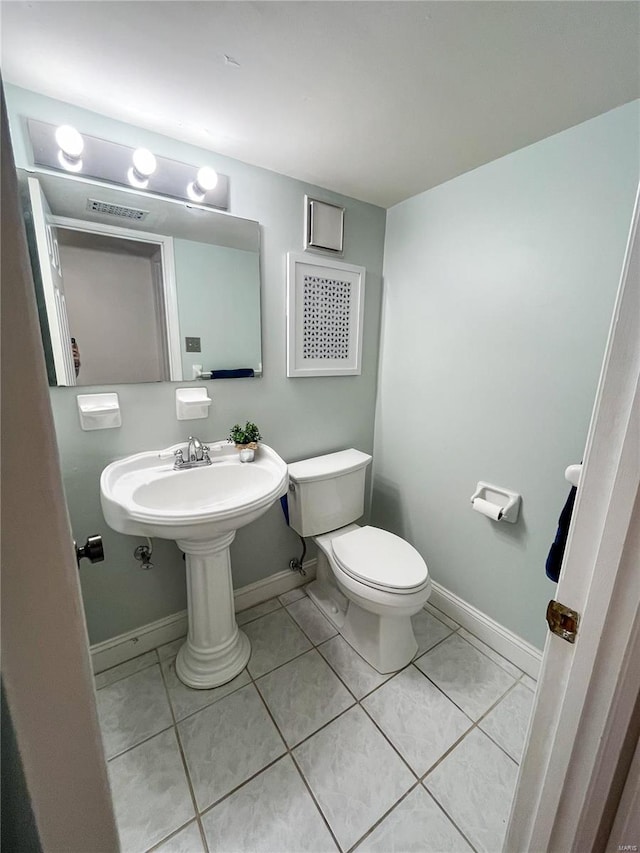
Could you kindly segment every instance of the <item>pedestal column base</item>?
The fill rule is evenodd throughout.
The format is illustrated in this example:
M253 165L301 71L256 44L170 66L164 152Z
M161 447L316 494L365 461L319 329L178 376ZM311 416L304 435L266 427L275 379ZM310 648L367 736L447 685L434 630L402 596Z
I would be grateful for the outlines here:
M210 689L230 681L242 671L249 660L251 649L249 639L238 628L235 617L229 548L236 532L231 532L211 540L179 540L178 545L186 556L186 563L189 631L187 640L179 651L176 661L176 672L181 681L188 686L197 689Z

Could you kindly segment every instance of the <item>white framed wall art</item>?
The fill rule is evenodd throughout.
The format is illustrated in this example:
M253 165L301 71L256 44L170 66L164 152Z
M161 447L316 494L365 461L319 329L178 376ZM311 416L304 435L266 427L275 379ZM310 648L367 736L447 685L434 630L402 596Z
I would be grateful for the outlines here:
M356 375L361 374L362 336L364 309L365 268L307 254L287 253L287 377L300 377Z

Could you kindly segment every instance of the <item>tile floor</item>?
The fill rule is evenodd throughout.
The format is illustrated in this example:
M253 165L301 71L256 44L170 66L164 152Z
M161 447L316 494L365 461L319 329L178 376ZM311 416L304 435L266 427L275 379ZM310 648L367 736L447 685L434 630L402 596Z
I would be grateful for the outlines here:
M377 674L337 633L301 589L240 613L238 620L252 642L252 655L246 670L227 685L208 691L190 690L177 679L173 666L180 639L96 676L98 706L123 853L257 853L354 852L363 853L442 853L446 851L500 851L532 703L535 682L429 604L414 620L419 652L413 663L392 677Z

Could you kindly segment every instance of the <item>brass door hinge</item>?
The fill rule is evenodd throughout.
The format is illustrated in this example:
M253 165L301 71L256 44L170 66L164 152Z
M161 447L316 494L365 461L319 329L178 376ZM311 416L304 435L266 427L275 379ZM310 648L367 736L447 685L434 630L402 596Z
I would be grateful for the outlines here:
M577 612L554 600L551 600L548 605L546 613L546 620L551 631L562 638L571 643L575 643L580 616Z

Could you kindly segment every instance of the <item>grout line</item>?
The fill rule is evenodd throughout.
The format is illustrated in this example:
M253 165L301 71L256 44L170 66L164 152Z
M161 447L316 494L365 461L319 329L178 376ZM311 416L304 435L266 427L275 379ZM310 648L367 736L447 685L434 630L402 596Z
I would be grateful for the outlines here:
M287 751L285 751L267 764L220 797L202 809L198 814L198 819L200 819L237 792L254 779L271 768L287 755Z
M469 845L472 850L477 853L477 849L476 847L458 825L453 818L444 808L431 791L427 789L423 782L420 783L423 789L431 798L439 809L452 824Z
M420 782L416 782L361 836L345 853L353 853L360 844L373 833L384 820L415 790L420 786Z
M212 705L231 695L245 687L252 682L246 682L239 685L232 690L220 696L212 697L210 701L194 710L179 718L174 715L176 721L175 725L177 726L186 720L191 718L201 711L203 711ZM165 659L161 665L162 676L164 680L165 674L163 668L163 664L168 666L175 663L175 657L173 658ZM171 699L171 693L165 681L165 687L169 696L169 702L172 712L174 711ZM251 679L250 675L247 670L248 677ZM206 690L196 692L206 692ZM196 688L187 688L191 690Z
M173 728L182 762L183 768L191 798L197 824L202 840L205 853L208 853L208 846L203 827L200 820L198 806L183 746L180 736L174 711L171 701L170 692L166 680L164 671L161 666L161 674L173 722Z
M236 623L239 629L265 616L275 613L280 609L285 609L284 607L277 597L266 600L271 601L273 600L277 602L278 606L265 613L259 614L245 621L241 624L237 622L237 618L241 613L246 613L254 608L266 603L265 601L244 610L235 613Z
M201 835L205 851L209 851L201 819L201 817L232 795L245 785L270 768L287 755L291 758L308 791L338 850L343 851L335 835L299 765L293 751L312 738L355 707L360 707L368 718L415 778L416 782L377 820L357 842L348 849L345 853L352 853L359 844L375 830L408 795L420 785L431 797L441 810L475 851L473 846L451 817L424 784L426 778L462 741L474 728L479 728L479 723L487 717L522 680L524 672L514 682L482 715L476 722L461 708L436 684L420 669L415 665L415 669L424 677L457 708L465 715L470 722L470 726L456 742L421 776L414 771L376 721L362 705L362 701L387 684L400 673L430 652L443 642L459 631L460 626L426 650L397 672L390 674L386 680L358 699L336 668L318 650L318 646L325 644L337 636L341 636L339 632L332 637L326 638L316 644L304 629L287 610L287 606L280 603L280 607L244 624L246 625L275 614L280 610L284 610L294 626L299 629L311 644L312 647L258 676L254 677L247 666L246 670L250 680L247 684L243 684L229 693L196 710L177 721L171 700L170 694L162 664L170 665L171 658L160 661L158 649L155 649L172 719L172 725L157 732L108 760L112 760L173 727L178 745L188 786L192 800L197 825ZM240 690L251 683L256 690L285 747L285 752L204 809L199 811L186 759L178 729L178 724L204 710ZM257 682L261 679L308 653L313 650L317 652L353 698L354 702L349 706L292 747L289 747L267 703L258 686ZM192 817L188 822L175 830L158 844L161 844L171 838L194 820ZM484 731L480 730L486 736L509 758L517 764L511 756ZM145 667L130 675L135 675L149 667ZM484 655L496 665L500 666L487 655ZM469 643L473 647L482 654L481 650ZM318 610L319 614L325 618L322 613ZM445 627L450 628L445 622ZM435 614L429 614L435 618Z
M139 741L138 741L119 752L107 758L106 751L105 752L105 758L107 762L110 762L120 758L132 750L148 742L155 737L166 732L173 727L172 723L168 725Z
M100 687L95 684L96 678L100 675L107 673L130 662L131 661L126 661L109 668L98 673L93 676L95 692L104 690L116 684L150 668L159 663L159 658L157 652L157 648L153 650L149 650L156 652L156 659L152 661L147 665L136 670L116 678L111 682ZM148 651L130 660L135 660L149 653Z
M524 673L524 670L514 664L502 655L494 650L480 638L467 629L460 626L457 632L461 640L466 642L497 666L513 678L521 678ZM481 648L480 649L459 633L460 630L464 630L465 632L473 637L483 646L487 648L501 660L504 661L517 670L520 674L519 676L515 676L505 668L502 664L495 660Z
M144 853L153 853L163 846L168 841L176 837L180 832L193 823L198 823L195 816L185 823L160 840L150 848L146 848ZM204 849L208 853L208 849L205 845Z
M319 814L336 846L337 851L342 851L343 849L339 843L318 801L298 763L296 758L290 750L289 754L294 766L302 780Z

